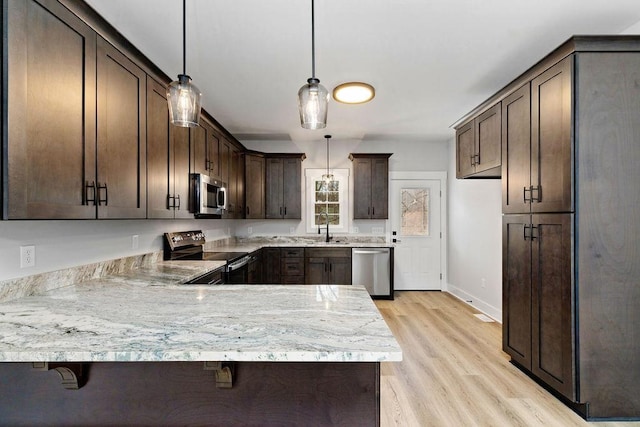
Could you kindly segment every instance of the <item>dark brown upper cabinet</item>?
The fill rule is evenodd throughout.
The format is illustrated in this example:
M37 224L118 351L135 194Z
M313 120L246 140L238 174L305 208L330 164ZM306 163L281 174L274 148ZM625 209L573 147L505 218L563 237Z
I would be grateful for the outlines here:
M57 1L10 1L6 10L7 53L11 71L5 75L7 82L7 117L8 138L4 158L8 180L5 184L5 203L3 217L10 219L87 219L96 217L96 33Z
M503 184L503 213L552 212L573 212L572 147L572 71L573 57L568 57L544 72L511 94L503 100Z
M166 86L147 76L147 218L192 218L193 214L189 212L189 129L170 125L168 107L166 96Z
M214 177L220 177L219 160L219 142L221 138L214 125L209 122L206 117L202 116L199 127L190 128L190 138L192 154L192 160L191 169L192 173L197 173Z
M231 155L230 176L231 185L230 186L232 200L235 196L235 206L233 218L236 219L241 219L245 217L245 154L239 147L232 145Z
M270 219L301 219L302 204L301 189L301 163L305 156L304 154L294 153L296 154L266 154L265 197L265 218Z
M456 178L499 178L501 173L501 125L502 115L500 102L456 129Z
M97 162L96 195L98 209L98 218L146 218L146 75L144 71L113 46L98 36L97 43Z
M388 164L391 153L368 154L358 153L351 153L348 158L353 162L354 180L354 219L388 219L388 207L389 181Z
M260 153L249 152L244 155L245 163L245 179L244 183L245 203L245 218L250 219L265 219L265 160L264 155Z

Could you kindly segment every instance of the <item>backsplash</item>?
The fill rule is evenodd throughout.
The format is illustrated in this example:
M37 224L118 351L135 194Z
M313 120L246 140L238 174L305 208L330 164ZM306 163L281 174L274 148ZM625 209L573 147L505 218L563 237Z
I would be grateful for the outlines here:
M290 235L278 236L264 236L242 237L236 237L235 239L238 244L250 244L254 243L269 244L278 244L289 243L293 245L300 245L311 244L325 241L325 235L313 235L297 236ZM332 238L331 242L338 243L374 243L385 244L386 240L385 236L368 236L346 235L339 235Z
M39 294L50 290L67 286L80 282L101 277L115 273L119 273L139 267L155 263L162 259L163 254L161 251L152 253L127 257L84 265L20 278L7 280L0 283L0 302L8 301L27 296Z

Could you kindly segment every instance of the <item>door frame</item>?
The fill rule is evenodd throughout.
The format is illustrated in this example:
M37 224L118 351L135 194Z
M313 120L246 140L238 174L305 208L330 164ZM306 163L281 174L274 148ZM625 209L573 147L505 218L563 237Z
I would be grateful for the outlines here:
M442 273L441 287L441 291L448 291L448 272L447 268L448 264L447 241L448 237L447 228L447 171L389 171L389 183L394 180L436 180L440 182L441 195L440 206L440 223L441 231L440 248L441 252L440 261L440 269ZM389 191L389 228L387 234L387 241L392 242L391 232L393 227L393 222L391 206L391 191Z

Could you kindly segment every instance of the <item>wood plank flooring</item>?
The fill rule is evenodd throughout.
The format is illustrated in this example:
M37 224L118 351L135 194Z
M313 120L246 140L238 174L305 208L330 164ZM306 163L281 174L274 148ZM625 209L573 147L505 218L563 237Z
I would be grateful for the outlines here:
M437 426L556 426L560 427L581 426L612 427L640 426L640 422L587 422L508 362L509 358L501 349L501 325L496 322L490 323L481 321L474 314L479 312L446 292L417 292L397 291L395 301L375 300L377 305L403 350L403 362L386 362L381 364L381 427L404 426L410 427Z

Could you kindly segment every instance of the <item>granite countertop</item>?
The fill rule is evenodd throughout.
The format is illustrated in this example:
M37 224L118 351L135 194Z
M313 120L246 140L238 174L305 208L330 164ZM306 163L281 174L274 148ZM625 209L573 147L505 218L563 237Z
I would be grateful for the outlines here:
M374 242L366 240L358 241L359 239L335 237L331 242L326 242L322 239L317 238L291 237L292 238L278 236L280 237L262 237L241 239L240 241L223 245L205 244L205 250L213 252L252 252L267 247L294 247L317 248L394 248L396 244L383 241Z
M400 347L365 289L360 287L331 285L185 285L181 283L223 264L219 262L164 262L18 299L0 304L0 362L63 361L67 362L112 361L290 361L362 362L401 361L402 355Z

